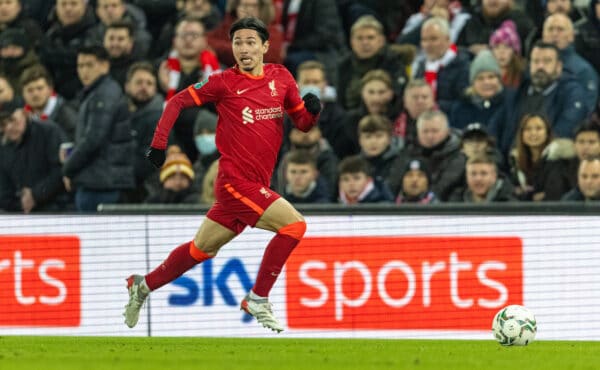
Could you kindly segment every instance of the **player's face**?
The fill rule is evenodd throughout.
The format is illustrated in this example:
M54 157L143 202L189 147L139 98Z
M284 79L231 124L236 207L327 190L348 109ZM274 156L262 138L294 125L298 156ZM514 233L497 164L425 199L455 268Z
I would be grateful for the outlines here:
M415 197L427 191L428 187L428 180L426 174L419 170L410 170L403 176L402 183L402 187L404 194L410 197Z
M391 142L391 138L388 132L382 131L378 131L374 132L366 132L360 133L359 138L359 143L362 150L367 157L376 157L382 154L389 146Z
M240 29L233 34L232 51L239 68L243 71L254 75L258 75L262 74L263 59L264 55L268 50L269 45L268 41L263 42L256 30L248 29Z
M479 197L485 197L490 189L497 180L497 176L496 171L493 165L485 163L475 163L466 165L466 171L467 183L469 188L473 194Z

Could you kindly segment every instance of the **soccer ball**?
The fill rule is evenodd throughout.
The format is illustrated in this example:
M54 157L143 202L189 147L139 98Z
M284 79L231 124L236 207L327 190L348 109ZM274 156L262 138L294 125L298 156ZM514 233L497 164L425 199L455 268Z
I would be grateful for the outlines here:
M517 346L525 346L534 340L537 330L536 320L532 312L523 306L517 305L510 305L501 309L494 317L492 325L492 330L495 338L501 345L508 346L514 345Z

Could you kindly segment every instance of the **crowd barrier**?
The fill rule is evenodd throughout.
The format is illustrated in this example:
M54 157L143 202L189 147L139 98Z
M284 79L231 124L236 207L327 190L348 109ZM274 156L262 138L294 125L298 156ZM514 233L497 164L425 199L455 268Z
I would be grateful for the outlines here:
M281 336L294 337L491 339L491 319L499 309L508 304L524 304L536 314L539 340L600 340L600 215L598 206L549 204L496 207L472 207L450 206L408 209L384 206L364 207L334 207L326 205L304 208L308 227L305 239L296 248L270 295L275 313L287 328ZM204 217L203 208L179 206L177 212L167 207L115 206L102 208L106 212L95 215L0 215L0 335L82 335L258 337L274 335L238 309L240 301L253 284L264 248L273 234L250 227L225 247L215 259L207 261L151 295L135 328L126 328L121 315L128 298L124 279L132 273L145 273L161 262L173 247L191 239Z

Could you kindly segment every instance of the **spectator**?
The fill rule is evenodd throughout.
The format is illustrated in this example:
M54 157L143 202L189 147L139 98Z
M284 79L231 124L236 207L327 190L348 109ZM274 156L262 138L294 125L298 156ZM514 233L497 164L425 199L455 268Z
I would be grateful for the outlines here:
M409 17L401 33L395 41L400 44L409 43L419 47L421 30L423 22L431 17L438 17L449 21L450 39L452 43L456 42L461 31L471 17L469 13L464 10L460 1L448 0L424 0L419 12L414 14Z
M461 150L459 134L450 130L447 117L442 111L426 111L420 115L417 121L417 144L413 146L404 148L392 166L389 182L392 193L398 194L401 186L401 170L407 166L407 162L411 159L421 159L431 171L431 188L441 201L447 201L452 189L462 184L464 180L465 157Z
M195 175L190 161L177 145L168 147L166 160L160 171L160 181L162 185L160 192L147 198L145 203L177 204L186 203L199 203L200 195L192 186Z
M81 83L77 77L77 70L76 65L78 48L91 44L92 36L92 29L96 22L92 9L87 4L87 0L56 0L55 10L51 17L51 23L42 40L39 53L41 61L49 69L52 74L57 92L68 100L72 100L82 88Z
M14 89L7 77L3 75L0 75L0 103L11 101L16 98L15 90Z
M439 202L436 196L431 189L431 175L425 163L418 159L411 159L407 161L407 165L401 176L401 186L400 191L396 198L395 202L399 205L404 204L434 204Z
M132 64L139 58L133 53L134 41L134 29L131 23L124 21L117 21L107 26L104 35L103 45L109 54L111 67L110 72L111 77L123 87L126 81L127 73Z
M526 43L529 47L534 42L542 38L543 29L545 20L550 16L557 14L564 14L574 23L578 21L581 17L580 11L574 5L572 0L534 0L527 2L526 11L530 13L530 18L534 20L536 24L534 30L530 34Z
M559 178L567 177L566 182L571 186L568 188L574 188L577 184L577 174L579 165L584 158L600 156L600 126L596 120L592 119L586 121L576 129L574 147L576 155L569 160L566 166L567 167L566 171L553 175Z
M42 65L36 65L24 71L21 77L20 84L22 87L22 93L25 103L24 110L26 114L36 120L43 122L50 121L56 124L63 129L67 141L73 142L75 135L75 129L77 122L77 111L61 96L55 92L53 82L49 73Z
M229 35L229 31L233 23L238 19L249 16L259 18L268 26L269 38L269 48L264 57L265 62L272 63L282 63L283 34L280 25L274 24L275 11L272 0L231 0L227 2L227 11L222 21L216 27L206 34L208 43L217 55L220 62L229 67L236 64L231 48L231 41Z
M154 67L147 62L136 62L130 68L127 74L125 89L131 120L131 130L134 143L134 153L133 162L135 182L135 188L127 194L126 199L128 203L138 203L143 201L153 189L158 188L158 180L152 180L159 175L154 167L144 156L151 143L156 125L163 111L164 99L157 91L157 81Z
M328 143L322 136L321 129L317 126L313 126L308 132L304 132L294 127L289 132L290 150L304 150L316 158L318 171L327 186L329 194L333 194L336 184L336 168L338 164L338 160ZM283 159L277 166L272 184L273 189L280 193L284 193L286 184L285 175L286 162Z
M286 1L283 6L282 21L284 40L282 55L284 56L284 65L295 75L297 67L303 62L309 60L318 60L326 66L327 75L333 78L337 77L336 73L336 63L345 51L344 35L336 4L329 0L300 0L298 1Z
M372 170L371 175L376 179L382 182L387 182L391 169L392 164L399 154L399 149L392 145L392 126L390 121L387 117L377 114L368 114L360 120L358 127L359 144L361 149L360 155L369 162Z
M177 35L177 28L179 23L184 19L194 19L203 25L203 32L213 30L221 21L222 17L220 12L216 6L214 6L210 0L180 0L181 7L178 12L165 22L158 37L155 41L151 56L154 57L162 57L168 52L172 45L172 41Z
M587 16L576 24L575 41L575 48L578 54L587 60L595 68L596 72L600 74L600 53L596 52L600 49L600 4L599 0L591 0L588 7Z
M217 115L207 110L201 110L197 116L194 125L194 137L196 149L200 155L194 164L194 168L199 184L202 184L202 179L205 172L212 164L214 162L219 159L221 155L216 146L216 137Z
M116 203L119 199L121 191L133 188L135 184L133 162L134 144L131 134L130 119L128 109L120 87L109 75L110 64L108 55L105 49L99 46L80 48L77 58L78 74L84 88L81 105L79 109L74 149L63 165L63 181L67 191L75 191L75 205L77 210L84 212L96 211L98 205L104 203Z
M392 84L392 88L397 96L401 96L407 79L404 65L399 55L392 51L386 41L382 24L375 17L367 15L360 18L353 24L350 37L351 51L338 62L338 71L337 92L340 103L347 109L357 108L360 104L362 79L367 72L374 69L382 69L390 74Z
M28 44L33 48L37 47L39 40L41 40L43 33L38 23L34 20L28 17L23 10L22 0L2 0L0 15L0 34L4 33L7 30L23 30L28 40Z
M578 175L577 187L565 194L561 199L563 201L596 201L600 199L600 157L594 156L582 160L579 166Z
M509 148L512 144L515 132L514 126L525 113L542 114L548 117L555 136L572 138L575 127L591 112L592 108L585 105L585 92L583 87L572 77L567 74L563 74L559 52L555 45L539 42L532 48L529 66L529 77L523 81L517 93L515 112L515 116L509 120L508 124L500 128L490 128L490 131L499 139L499 146L503 153L507 153Z
M403 109L400 114L394 122L393 132L394 140L399 148L415 145L417 141L417 135L416 122L421 113L436 108L432 87L423 79L417 78L409 81L404 90L403 103Z
M385 184L372 177L369 163L363 158L359 156L350 156L345 158L340 162L338 167L339 177L339 202L345 205L349 205L361 203L371 203L392 202L394 198Z
M307 92L311 92L321 99L323 107L319 117L318 124L323 136L328 142L338 158L342 158L348 155L356 153L356 148L355 134L347 124L348 120L348 115L335 97L328 96L327 93L329 87L324 64L317 61L308 61L298 65L296 81L303 97ZM291 124L286 126L291 128Z
M469 160L469 158L485 156L494 159L496 166L501 172L508 168L506 168L504 157L497 148L495 144L495 137L490 136L485 126L476 122L468 125L462 133L461 150L465 155Z
M61 168L58 156L59 147L64 138L61 130L52 123L43 124L26 116L19 101L13 101L2 103L0 110L0 127L3 134L0 149L0 209L7 211L29 213L33 211L56 211L64 208L65 204L61 202L60 194L64 192L61 177Z
M525 61L522 56L522 49L520 40L514 22L510 20L506 20L502 24L490 37L489 45L500 67L503 85L506 87L516 88L520 85L525 68Z
M133 43L131 53L138 59L143 59L147 55L152 42L152 38L150 34L146 29L146 16L144 12L134 4L129 3L125 3L125 0L96 0L96 14L100 22L93 26L91 38L93 44L99 44L106 43L106 32L111 24L118 22L121 24L126 23L132 24L129 34Z
M425 57L417 59L415 68L413 69L414 77L423 78L431 85L438 104L440 109L449 114L453 102L461 96L464 90L468 86L469 66L469 61L466 55L458 51L450 42L449 35L448 21L436 17L426 20L421 29L421 47Z
M476 156L468 159L466 163L466 176L467 188L457 188L450 197L450 201L470 203L484 203L514 201L518 200L513 195L513 187L511 183L500 176L494 159L486 156Z
M390 121L394 122L399 115L401 103L399 96L395 96L390 75L385 71L377 68L366 73L361 80L361 102L359 107L348 112L348 124L352 134L352 138L358 150L358 124L363 117L370 114L385 115Z
M178 92L193 84L206 79L212 74L220 70L220 66L216 56L207 46L204 24L196 18L182 18L176 26L176 33L173 39L173 49L167 58L160 63L158 74L159 86L166 95L167 101ZM174 136L177 143L193 163L197 157L197 151L194 144L193 123L200 109L208 109L204 108L192 108L182 111L174 126Z
M0 73L6 76L10 79L10 83L17 91L21 91L20 77L24 70L34 65L39 64L39 58L31 46L23 30L17 29L9 29L0 33Z
M466 89L464 94L461 99L453 103L450 115L450 126L463 130L469 123L478 122L487 127L503 127L511 116L513 108L515 91L508 88L504 88L501 79L501 70L491 51L485 50L480 52L470 65L470 72L469 76L470 86Z
M566 14L558 13L548 17L544 23L543 34L543 41L549 43L556 45L560 52L560 57L563 67L563 71L570 73L574 76L585 89L585 96L586 105L591 108L595 107L598 99L598 76L592 66L583 58L576 53L574 45L574 30L572 22Z
M331 203L331 195L325 181L321 178L317 169L317 164L315 159L311 154L301 150L292 150L286 154L286 166L285 171L286 185L283 194L284 198L292 203Z
M515 149L511 152L510 161L512 182L515 186L515 193L520 200L531 200L535 201L550 200L558 200L569 188L569 184L564 175L558 176L566 171L567 163L575 154L572 140L554 139L551 130L548 120L539 115L525 115L521 121L518 130Z
M202 188L201 203L208 205L212 205L215 201L214 185L217 177L218 173L219 160L217 159L212 163L204 175L202 184Z
M481 50L488 48L488 44L491 34L506 20L511 19L516 25L517 31L521 40L527 39L528 35L533 31L535 26L532 20L521 10L514 8L513 0L482 0L481 6L474 10L472 17L468 20L459 37L457 43L459 46L468 48L470 52L474 55L478 54Z

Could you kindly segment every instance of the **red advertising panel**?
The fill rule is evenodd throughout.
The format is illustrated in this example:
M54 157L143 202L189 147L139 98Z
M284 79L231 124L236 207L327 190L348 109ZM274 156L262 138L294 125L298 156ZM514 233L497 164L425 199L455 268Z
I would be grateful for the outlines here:
M80 242L77 237L63 236L0 236L0 326L23 326L32 327L65 326L79 326L81 318L80 276Z
M523 304L523 268L521 239L513 237L311 237L303 239L287 262L287 314L289 327L296 329L364 329L386 330L409 329L446 330L490 330L493 315L506 304Z

